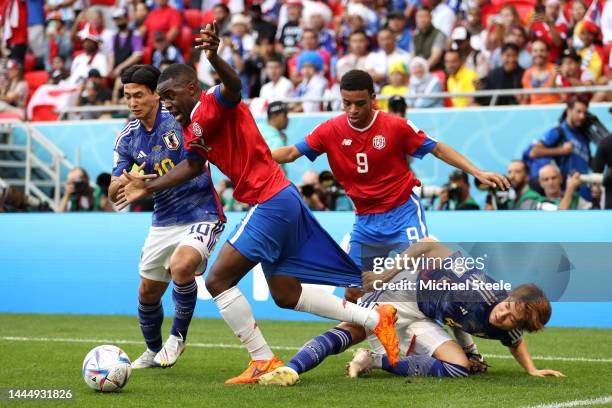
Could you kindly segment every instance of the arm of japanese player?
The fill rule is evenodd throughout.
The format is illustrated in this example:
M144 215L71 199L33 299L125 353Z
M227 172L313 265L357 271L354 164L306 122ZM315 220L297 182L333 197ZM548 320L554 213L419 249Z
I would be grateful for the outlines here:
M113 153L113 168L111 174L111 181L109 188L108 196L113 203L117 202L117 196L119 189L125 186L128 182L127 178L123 175L123 171L132 169L135 163L132 158L128 153L128 142L129 134L124 136L120 135L116 141ZM142 170L144 164L138 168L138 171Z
M293 162L304 154L309 160L313 161L320 155L326 151L323 141L325 138L323 136L327 129L326 123L318 126L300 142L296 144L279 148L272 151L272 156L275 161L281 164Z
M561 372L553 370L547 369L537 369L528 350L527 345L524 339L521 339L519 343L514 346L507 347L510 352L518 363L524 368L526 372L532 376L544 377L545 376L552 376L559 377L564 376Z

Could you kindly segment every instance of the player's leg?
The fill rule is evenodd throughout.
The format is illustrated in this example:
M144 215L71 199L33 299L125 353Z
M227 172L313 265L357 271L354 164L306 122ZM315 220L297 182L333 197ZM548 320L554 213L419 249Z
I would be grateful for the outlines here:
M363 327L350 323L343 323L323 333L308 341L291 359L286 365L260 377L259 383L265 385L279 385L288 386L293 385L299 381L300 374L307 372L322 363L327 356L341 353L351 346L362 342L366 337L366 331Z
M230 244L225 242L206 279L206 286L221 314L224 319L241 342L247 349L251 358L251 362L246 370L238 376L227 380L226 383L234 384L255 383L260 374L268 372L279 366L283 363L274 355L255 321L250 305L236 285L257 263L248 259Z
M158 365L154 360L155 355L159 352L162 347L162 336L161 331L163 320L163 309L161 299L168 285L169 282L153 280L142 277L139 289L138 317L142 334L148 349L137 359L132 364L133 369L155 367Z

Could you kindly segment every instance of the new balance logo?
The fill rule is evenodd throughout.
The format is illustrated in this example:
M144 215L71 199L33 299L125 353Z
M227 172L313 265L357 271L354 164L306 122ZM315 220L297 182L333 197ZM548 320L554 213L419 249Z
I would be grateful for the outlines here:
M343 146L351 146L352 142L352 140L350 139L343 139L342 143L340 144Z
M137 156L137 159L145 158L148 156L141 150Z

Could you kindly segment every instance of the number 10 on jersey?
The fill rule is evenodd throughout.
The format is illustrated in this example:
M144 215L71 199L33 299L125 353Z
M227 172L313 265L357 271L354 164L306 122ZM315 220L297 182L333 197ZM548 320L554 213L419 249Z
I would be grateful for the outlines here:
M160 162L162 163L155 163L154 168L154 170L160 175L158 176L163 176L163 174L168 173L175 166L172 160L168 158L165 159Z

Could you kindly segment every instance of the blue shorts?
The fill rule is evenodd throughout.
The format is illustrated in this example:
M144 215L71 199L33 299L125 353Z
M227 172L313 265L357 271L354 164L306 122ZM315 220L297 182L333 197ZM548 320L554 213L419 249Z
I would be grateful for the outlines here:
M361 270L366 271L372 270L373 257L387 257L390 252L400 252L406 249L410 244L428 236L424 213L418 196L413 194L403 205L384 213L357 215L350 239L350 246L349 255Z
M361 286L361 277L360 270L349 257L319 224L305 204L295 186L290 185L268 200L252 207L230 236L227 242L252 262L261 263L265 276L284 275L296 277L303 283L308 283L341 286Z

